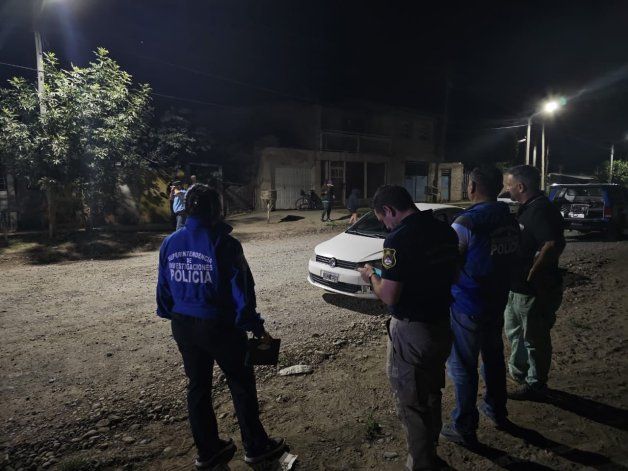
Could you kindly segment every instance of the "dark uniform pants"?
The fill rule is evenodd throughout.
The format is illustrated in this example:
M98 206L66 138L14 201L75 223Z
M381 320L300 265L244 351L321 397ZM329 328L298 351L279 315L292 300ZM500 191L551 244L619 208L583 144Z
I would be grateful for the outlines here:
M406 435L408 454L406 469L410 471L433 468L435 462L437 442L442 425L441 410L442 389L445 384L445 363L450 352L452 343L452 337L448 316L438 323L412 322L391 318L389 326L389 336L387 358L387 373L395 400L396 409Z
M254 373L253 368L245 365L247 338L245 332L232 326L223 326L214 321L173 314L172 325L173 335L183 358L185 372L189 380L187 399L189 418L193 436L200 457L206 459L215 453L219 446L216 418L212 405L212 382L214 359L224 373L231 393L237 418L239 423L243 445L247 454L255 455L267 445L268 437L259 419L259 411Z
M321 216L321 221L330 220L330 215L332 206L332 202L323 200L323 208Z
M174 230L178 230L184 227L187 218L187 214L183 211L182 212L176 213L176 229Z

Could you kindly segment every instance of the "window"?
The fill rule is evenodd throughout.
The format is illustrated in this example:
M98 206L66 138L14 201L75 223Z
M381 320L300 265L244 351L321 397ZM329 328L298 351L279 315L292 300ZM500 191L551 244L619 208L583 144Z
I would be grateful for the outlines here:
M345 176L346 182L346 189L345 196L349 197L350 193L355 189L359 190L360 196L364 193L364 162L346 162L346 172Z
M417 133L417 138L422 141L426 141L430 140L431 132L431 127L429 123L422 122L418 122L416 123Z
M386 180L386 163L381 163L367 162L367 193L366 197L373 197L377 189L381 186L385 184Z
M406 138L411 138L412 136L412 130L411 123L406 121L405 121L401 123L400 136Z
M8 190L7 180L4 167L0 166L0 191L4 191Z

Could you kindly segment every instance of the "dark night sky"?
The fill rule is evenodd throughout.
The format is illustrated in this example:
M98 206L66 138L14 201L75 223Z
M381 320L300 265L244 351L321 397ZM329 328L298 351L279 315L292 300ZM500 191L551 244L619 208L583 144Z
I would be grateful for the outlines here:
M310 1L170 0L48 0L41 26L45 48L55 51L63 60L85 65L96 46L108 47L113 57L139 81L150 82L155 92L203 102L233 105L291 99L315 102L362 99L442 114L447 77L450 87L447 157L451 160L508 160L514 158L516 137L523 137L525 128L499 130L491 129L520 123L546 97L560 94L569 98L566 108L547 125L552 164L564 163L566 170L589 171L607 156L610 142L617 142L618 156L628 158L628 143L620 142L628 133L628 1L614 1L384 2L314 0ZM0 0L0 61L34 67L31 0ZM211 105L154 97L158 106L207 107ZM0 81L18 73L35 78L33 72L0 65Z

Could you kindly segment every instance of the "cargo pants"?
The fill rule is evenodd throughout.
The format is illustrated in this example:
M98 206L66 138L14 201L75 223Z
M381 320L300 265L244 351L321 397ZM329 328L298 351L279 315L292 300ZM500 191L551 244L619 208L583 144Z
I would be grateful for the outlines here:
M411 471L426 469L432 469L435 465L437 442L442 425L441 410L442 389L445 384L445 363L451 350L452 338L448 315L435 323L418 322L391 318L388 325L389 336L387 356L387 374L394 397L397 412L405 433L408 451L406 470Z
M556 313L562 301L562 286L558 286L539 295L532 295L510 292L507 305L504 312L505 328L505 333L511 346L511 353L508 365L510 375L520 383L526 383L533 388L541 388L546 386L551 365L552 347L550 331L556 321Z

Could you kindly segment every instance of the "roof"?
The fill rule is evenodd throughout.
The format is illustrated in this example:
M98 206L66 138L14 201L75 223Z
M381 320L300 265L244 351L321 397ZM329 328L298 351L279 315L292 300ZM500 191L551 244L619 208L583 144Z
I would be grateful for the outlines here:
M588 183L584 184L564 183L554 183L550 186L552 187L556 186L567 187L620 187L621 185L614 183Z
M430 203L415 203L415 205L419 210L424 211L429 210L444 209L448 208L463 209L457 206L444 204Z

